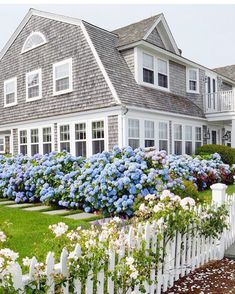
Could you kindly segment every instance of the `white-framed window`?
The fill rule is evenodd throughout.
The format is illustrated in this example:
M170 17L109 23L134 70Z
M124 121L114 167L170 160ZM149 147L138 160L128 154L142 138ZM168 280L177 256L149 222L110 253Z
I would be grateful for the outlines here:
M92 124L92 154L100 153L104 151L104 146L105 142L104 137L104 121L102 120L100 121L93 121Z
M53 91L54 95L58 95L67 93L72 91L73 90L72 79L72 58L70 58L57 63L53 64Z
M43 154L49 154L52 150L52 131L51 127L43 127L42 130L42 138L43 150Z
M189 155L192 155L193 151L193 130L192 126L190 126L186 125L185 128L185 153Z
M26 74L26 101L31 101L36 100L42 98L42 80L41 69L40 69L27 73Z
M158 59L158 86L164 88L168 88L168 65L167 61L160 59Z
M60 151L62 151L67 150L65 151L70 152L70 125L68 124L64 125L61 125L60 128Z
M27 145L28 143L27 130L20 130L19 133L19 150L20 154L26 155L27 153L28 155L28 147Z
M5 142L4 137L0 137L0 153L5 153Z
M181 155L182 153L183 144L182 131L182 125L180 124L174 124L174 130L173 128L174 136L174 153L177 155Z
M86 123L76 123L75 126L75 155L78 156L86 157L87 155L87 138Z
M32 32L27 38L22 48L21 54L22 53L24 53L40 46L46 43L47 43L47 41L44 35L40 32Z
M199 93L199 70L194 68L187 68L187 92L195 93Z
M39 153L39 131L36 127L35 129L31 129L30 132L30 138L31 152L31 156L32 156Z
M128 145L135 149L139 147L140 147L140 121L137 119L130 119L132 118L128 119Z
M195 150L202 145L202 128L200 127L195 127Z
M168 123L166 122L159 122L159 150L166 150L164 151L168 152Z
M17 104L17 78L15 77L8 80L4 81L4 106L7 107L12 106Z
M143 53L143 81L146 83L154 84L154 56L151 55L146 53Z
M155 145L155 130L154 121L146 120L145 119L144 124L145 140L144 145L145 143L145 147L154 147Z

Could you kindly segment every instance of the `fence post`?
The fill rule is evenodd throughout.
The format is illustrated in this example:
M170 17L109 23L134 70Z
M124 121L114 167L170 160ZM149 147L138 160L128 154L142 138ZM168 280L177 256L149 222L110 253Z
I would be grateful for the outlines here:
M225 202L226 197L226 193L227 185L221 183L218 183L214 184L210 187L212 191L212 201L216 204L221 204Z

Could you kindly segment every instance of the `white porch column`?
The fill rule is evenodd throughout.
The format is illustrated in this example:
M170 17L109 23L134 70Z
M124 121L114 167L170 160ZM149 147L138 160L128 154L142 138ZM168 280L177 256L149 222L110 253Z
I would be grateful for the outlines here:
M232 124L231 139L231 147L235 148L235 119L232 119Z

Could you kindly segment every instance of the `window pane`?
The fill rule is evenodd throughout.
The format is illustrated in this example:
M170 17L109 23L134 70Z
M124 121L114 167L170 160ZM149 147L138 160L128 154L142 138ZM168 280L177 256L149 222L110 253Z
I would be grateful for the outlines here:
M28 88L28 97L29 99L32 98L40 96L39 95L39 86L36 86Z
M15 81L10 81L12 82L7 82L5 86L5 88L6 94L15 92Z
M186 140L185 145L185 150L186 154L191 155L192 155L192 142L187 142Z
M59 79L61 79L69 76L69 63L65 63L65 64L55 66L55 76L56 80Z
M166 150L164 151L168 152L168 141L166 140L159 140L159 150L161 151L162 150Z
M43 154L49 154L52 150L52 148L51 143L47 143L45 144L44 142L43 147Z
M154 84L154 72L151 70L145 69L144 67L143 72L143 80L144 82Z
M155 141L153 140L145 140L145 145L146 149L148 147L154 147L155 145Z
M168 139L168 124L164 122L159 122L159 139Z
M145 138L154 138L154 122L152 121L147 121L143 122L145 123Z
M38 34L36 33L31 36L30 37L27 41L24 46L23 51L36 47L44 43L44 39Z
M27 153L27 145L21 145L20 148L20 153L24 155L28 154Z
M128 141L128 145L134 149L141 147L140 146L139 139L129 139Z
M2 138L0 138L0 151L3 152L4 150L4 139Z
M21 131L20 132L20 144L27 144L27 131L25 130Z
M189 89L193 91L196 91L197 89L197 82L195 81L189 81Z
M43 128L43 142L51 142L52 140L51 131L51 127L47 127L49 128Z
M93 154L95 154L100 153L104 151L104 140L95 140L97 141L93 141L92 144L92 148Z
M60 143L60 149L61 151L65 151L70 152L70 142L62 142L64 143Z
M6 97L6 104L10 104L15 102L15 93L10 93L12 94L7 94Z
M174 144L174 150L176 155L181 155L182 153L182 142L180 141L175 141Z
M167 62L163 60L159 59L158 60L158 72L162 74L167 75Z
M92 139L97 139L104 138L104 121L99 121L95 122L92 122Z
M168 88L168 77L165 75L159 73L158 76L158 85L161 87Z
M86 157L86 142L84 141L80 142L75 142L76 152L76 156L79 156ZM96 142L98 142L97 140Z
M174 126L174 138L177 140L182 140L182 125L176 124Z
M75 140L86 140L86 124L84 123L78 123L80 124L75 124Z
M196 141L201 141L202 138L201 133L201 128L200 127L196 127L195 130L195 137Z
M32 74L28 76L28 87L34 86L39 84L39 73L34 73L36 74Z
M62 79L56 80L56 90L57 92L69 89L69 77L67 77Z
M62 125L64 126L60 126L60 141L69 141L70 139L70 132L69 125Z
M137 119L129 119L128 122L128 136L132 138L139 138L139 120Z
M197 71L195 70L189 70L189 79L192 80L197 80Z
M196 149L202 145L202 143L200 142L195 142L195 149Z
M192 126L185 126L185 140L191 141L192 139Z
M31 147L31 154L32 156L39 153L39 144L32 144Z
M38 143L39 142L38 129L32 129L31 132L31 143Z
M153 71L154 67L154 57L148 54L143 53L143 67L150 69L152 69Z

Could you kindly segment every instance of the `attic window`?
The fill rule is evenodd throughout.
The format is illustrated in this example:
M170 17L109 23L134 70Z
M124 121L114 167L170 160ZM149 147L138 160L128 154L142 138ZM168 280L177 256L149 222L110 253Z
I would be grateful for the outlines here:
M42 45L46 43L47 42L45 37L42 33L38 32L32 32L27 38L24 44L22 49L22 53L26 52Z

